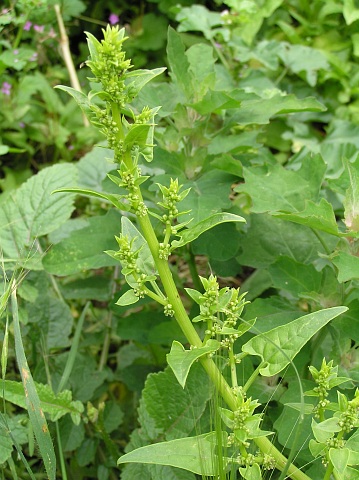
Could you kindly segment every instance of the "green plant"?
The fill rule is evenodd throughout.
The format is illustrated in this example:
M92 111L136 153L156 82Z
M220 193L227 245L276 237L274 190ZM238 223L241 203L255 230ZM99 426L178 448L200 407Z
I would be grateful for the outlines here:
M81 160L44 169L17 189L0 197L0 245L3 265L1 311L2 370L1 471L4 478L47 477L40 457L53 447L41 443L43 411L57 457L56 467L49 474L61 478L112 480L119 477L117 461L124 450L130 462L121 464L120 479L193 480L199 475L160 462L191 468L209 474L217 471L221 478L254 477L284 478L286 469L264 470L273 465L271 457L259 454L255 436L270 442L308 478L357 478L357 449L358 322L357 201L358 195L357 126L355 122L355 6L348 22L348 7L334 2L251 2L250 17L237 2L227 2L230 11L220 15L198 5L170 10L177 15L179 34L169 29L167 47L168 75L154 76L121 111L123 135L131 134L142 147L137 161L142 171L134 186L113 152L100 145ZM202 344L192 349L176 320L134 209L143 210L133 186L140 188L163 258L169 253L169 266L176 288ZM235 398L232 411L200 364L210 356L230 388L226 399ZM89 98L74 93L91 118L109 102L95 82ZM128 71L124 75L124 92L155 75ZM24 354L35 382L28 405L23 386L30 376L24 370ZM202 454L191 464L187 455L169 460L169 452L186 453L192 448ZM52 191L70 186L84 194L81 199ZM133 121L150 110L157 116L142 127ZM326 319L348 307L347 311L330 323ZM350 88L350 99L334 93ZM35 430L40 439L37 450L32 436ZM128 261L120 274L119 257ZM296 335L301 325L308 337ZM270 356L272 363L267 367L262 360ZM288 351L283 335L291 339ZM65 125L75 138L74 126ZM314 23L319 14L326 22ZM216 225L197 236L205 226ZM37 416L28 411L35 404ZM10 171L5 182L11 188ZM11 297L13 309L5 309ZM132 57L140 62L143 52ZM229 307L237 299L237 310ZM304 21L309 12L313 22ZM341 41L331 42L335 34Z
M106 252L121 263L123 273L130 288L117 302L121 306L131 305L146 295L163 306L165 315L175 317L191 348L187 351L181 343L174 341L167 361L183 388L193 363L198 359L228 408L220 408L221 419L229 430L183 439L178 439L138 449L123 456L118 462L137 462L168 465L184 468L198 474L213 476L222 475L230 465L236 464L243 478L262 478L260 466L265 469L278 468L295 479L310 478L289 462L266 437L272 433L261 430L262 415L253 413L260 404L247 395L247 391L258 375L274 376L287 367L294 357L313 336L333 318L346 311L347 307L336 307L311 313L305 316L256 336L241 345L242 353L234 354L233 343L254 326L254 321L237 324L240 319L245 302L243 294L239 295L238 290L219 287L216 277L201 278L202 290L186 289L200 309L200 314L194 318L194 322L205 321L205 337L201 339L187 314L168 265L168 257L177 248L185 246L210 228L227 221L244 222L243 218L229 214L213 214L192 225L188 221L180 223L176 219L189 212L181 212L176 206L189 194L189 190L182 190L177 179L171 179L169 186L158 184L163 198L158 204L164 211L162 215L148 209L143 200L142 186L147 179L141 172L138 160L143 157L148 163L153 157L154 118L159 107L150 108L146 106L136 112L130 105L143 87L164 70L130 71L131 65L122 50L124 31L108 27L101 43L88 33L90 59L87 63L99 87L87 97L67 87L59 87L70 93L106 137L110 148L114 150L114 160L118 167L118 177L110 174L110 179L127 193L119 195L101 193L87 189L75 188L62 190L103 198L122 211L134 215L141 231L136 228L126 215L122 220L121 236L116 238L119 250ZM244 385L238 385L236 366L248 355L260 356L262 360ZM211 357L222 347L227 353L231 381L227 382ZM333 447L338 452L328 460L328 469L343 473L347 467L342 468L343 454L338 445ZM175 76L185 90L189 88L183 77L185 71L173 64ZM149 214L163 224L163 233L159 240L152 225ZM238 452L225 456L222 449L233 445ZM197 448L199 453L188 456L187 451ZM253 444L260 449L258 455L252 453ZM173 37L171 47L176 49L177 38ZM211 105L210 101L202 104L205 111ZM354 400L354 414L356 424L357 408Z

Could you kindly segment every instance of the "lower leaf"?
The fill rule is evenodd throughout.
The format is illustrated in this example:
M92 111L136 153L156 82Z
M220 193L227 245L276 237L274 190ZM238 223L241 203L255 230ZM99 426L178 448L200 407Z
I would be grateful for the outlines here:
M199 475L206 475L211 476L218 475L218 463L216 460L216 444L217 432L212 432L194 437L182 438L150 445L139 448L124 455L118 460L117 464L128 463L137 463L167 465L184 469ZM231 459L226 457L222 459L222 465L227 466Z

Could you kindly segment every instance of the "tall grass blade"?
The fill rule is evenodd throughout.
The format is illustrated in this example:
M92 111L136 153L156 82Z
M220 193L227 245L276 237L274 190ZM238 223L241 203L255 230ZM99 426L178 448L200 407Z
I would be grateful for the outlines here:
M15 352L24 388L28 413L39 449L49 480L55 480L56 474L56 461L55 452L45 417L40 405L40 401L26 358L22 341L20 328L16 290L14 285L11 295L11 304L13 317L15 346Z
M85 317L88 309L90 305L90 302L87 302L82 312L76 327L75 333L73 338L71 347L64 370L57 389L57 393L60 393L64 389L71 374L75 361L78 349L79 342Z

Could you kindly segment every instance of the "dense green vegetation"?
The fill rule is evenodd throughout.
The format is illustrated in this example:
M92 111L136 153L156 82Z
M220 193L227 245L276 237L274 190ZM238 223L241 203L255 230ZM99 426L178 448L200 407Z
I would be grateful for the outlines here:
M359 219L359 104L359 8L353 0L230 0L226 2L148 1L127 7L127 2L64 2L25 0L9 3L0 15L0 140L1 364L0 461L2 478L188 480L199 478L237 479L353 480L359 477L358 415L359 273L358 245ZM76 67L72 72L69 51Z

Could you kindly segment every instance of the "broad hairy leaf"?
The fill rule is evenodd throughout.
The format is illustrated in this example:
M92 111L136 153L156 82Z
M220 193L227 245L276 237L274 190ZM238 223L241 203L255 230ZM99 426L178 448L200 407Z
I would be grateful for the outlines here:
M317 200L320 188L323 180L326 167L322 159L319 155L314 157L308 156L303 159L302 165L299 171L294 171L288 170L280 165L270 165L265 169L253 167L243 169L245 181L245 185L240 185L234 190L248 193L253 201L252 211L256 213L281 211L286 212L296 212L305 209L305 200Z
M348 307L340 306L321 310L301 317L285 325L280 326L272 330L263 333L254 337L242 346L242 350L251 355L257 355L261 357L264 364L260 370L261 375L266 376L272 376L282 371L293 359L305 344L323 327L331 320L348 310Z
M72 419L75 424L79 424L81 415L84 410L84 406L81 402L72 400L72 394L70 390L65 390L56 395L53 391L50 386L35 382L34 384L39 397L41 407L43 412L47 413L51 416L51 420L55 421L67 414L70 414ZM21 382L6 380L3 383L3 389L0 389L0 397L22 408L27 408L24 386Z
M52 197L51 193L54 189L63 187L67 185L76 183L76 169L74 165L68 164L58 164L44 169L24 183L15 191L10 194L0 206L0 243L3 257L9 261L26 263L28 255L32 256L36 250L35 242L38 237L48 234L62 225L70 216L74 208L74 196L64 193ZM41 269L41 262L34 263L35 259L31 264L31 268Z
M168 61L170 66L171 74L177 82L178 85L184 93L188 100L191 96L191 77L189 70L190 65L187 58L185 54L185 48L180 36L172 27L169 27L168 32L167 55Z
M115 249L117 245L114 236L119 233L121 216L116 210L112 209L106 215L89 218L86 226L78 230L75 230L68 236L58 243L53 246L43 259L43 266L47 272L57 275L67 275L94 268L100 268L105 266L116 265L116 261L104 253L104 250Z
M185 386L188 374L194 362L204 355L217 351L220 347L220 342L216 340L208 340L204 347L194 348L191 350L186 350L180 342L176 341L172 343L171 351L167 356L167 361L181 386L184 388Z
M177 248L185 245L191 242L200 236L204 232L211 229L217 225L228 222L240 222L244 223L247 221L242 217L234 214L226 213L218 213L210 216L201 221L195 225L191 226L187 229L179 233L180 240L176 240L172 241L171 246Z

